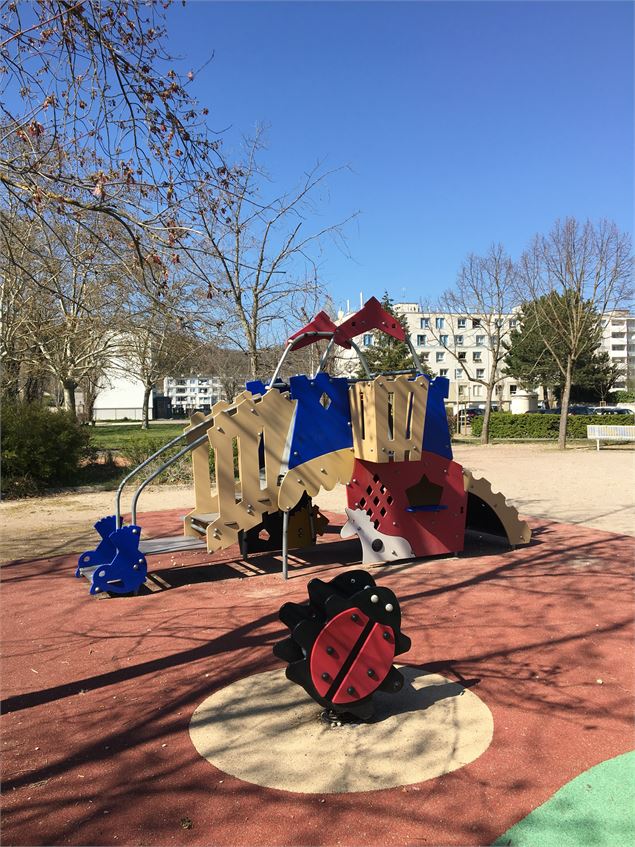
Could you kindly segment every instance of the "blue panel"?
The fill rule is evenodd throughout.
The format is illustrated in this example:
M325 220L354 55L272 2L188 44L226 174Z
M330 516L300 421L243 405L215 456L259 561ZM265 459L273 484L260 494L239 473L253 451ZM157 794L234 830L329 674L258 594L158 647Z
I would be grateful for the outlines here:
M444 377L437 377L430 381L422 449L444 457L451 460L453 456L451 446L451 440L444 401L449 396L449 380Z
M319 456L348 447L352 447L352 433L347 379L331 377L325 373L320 373L312 378L303 375L292 377L290 381L291 398L298 401L294 423L289 460L289 469ZM326 409L321 403L320 399L325 393L331 402Z
M246 381L245 387L248 391L255 395L257 394L264 395L267 389L265 383L259 380Z
M114 532L108 537L116 549L116 555L111 563L98 566L93 573L90 594L105 592L122 594L135 591L144 583L147 573L147 565L145 557L139 550L139 545L141 530L140 526L125 526Z
M115 514L101 518L94 526L101 538L101 540L98 545L94 550L85 551L79 558L75 576L78 577L82 576L81 569L109 563L114 559L116 553L116 549L109 537L116 529L116 519Z

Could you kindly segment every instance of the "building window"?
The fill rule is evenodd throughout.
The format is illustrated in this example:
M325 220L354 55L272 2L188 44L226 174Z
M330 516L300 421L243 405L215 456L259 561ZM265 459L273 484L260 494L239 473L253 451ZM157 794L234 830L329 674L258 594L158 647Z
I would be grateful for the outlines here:
M466 327L466 318L458 318L457 324L459 329L465 329Z
M464 351L459 351L458 354L458 359L459 361L466 360L467 356L466 352Z
M462 376L463 372L462 368L456 368L455 371L455 379L459 379Z
M504 320L502 318L498 318L495 320L495 324L496 328L502 328L504 324Z
M464 336L462 335L454 335L454 345L459 346L463 345L464 341Z
M483 392L482 393L482 388L484 388L480 385L473 385L472 389L472 393L473 397L481 397Z
M475 338L475 342L476 346L484 346L485 340L485 335L476 335Z
M509 322L509 328L511 329L515 329L517 325L517 320L515 319L510 319Z
M426 346L427 340L427 336L423 334L419 334L418 336L417 334L417 346L422 347L422 346Z
M443 377L447 377L448 373L448 369L446 368L444 368L439 370L439 375Z
M484 368L480 368L476 369L476 378L479 379L483 379L485 375L485 371Z
M428 317L424 317L420 319L420 327L421 329L425 329L429 328L429 319Z
M444 318L440 317L436 317L438 318L435 318L435 327L438 329L443 329L444 327Z
M447 346L449 337L447 334L443 334L441 335L440 336L440 344L444 346Z
M481 362L482 360L482 356L481 352L473 352L472 357L473 361L476 362Z
M422 362L428 362L430 354L427 352L423 352L425 353L420 354L420 358Z
M466 392L465 391L465 386L463 385L459 385L458 388L458 395L461 396L465 396Z
M510 388L510 395L512 395L516 394L517 390L517 385L510 385L509 390Z
M364 346L368 347L373 345L373 338L371 334L365 334L363 337L363 342Z
M437 352L436 355L436 362L440 362L444 361L445 356L444 352Z
M481 319L472 319L472 328L479 328L481 325Z

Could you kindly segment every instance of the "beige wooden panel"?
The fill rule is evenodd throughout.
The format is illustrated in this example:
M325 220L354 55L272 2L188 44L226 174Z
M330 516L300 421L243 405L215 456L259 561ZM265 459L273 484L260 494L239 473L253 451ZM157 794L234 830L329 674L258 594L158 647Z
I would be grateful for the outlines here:
M208 432L210 442L216 451L216 475L219 515L207 528L207 543L209 552L227 547L237 542L239 532L253 527L261 522L263 513L275 507L277 496L277 480L281 469L284 446L296 403L276 390L271 390L262 397L245 394L242 400L221 412L215 419L215 425ZM265 479L261 482L259 467L259 448L261 434L264 438L265 454ZM233 438L237 438L239 483L236 487L234 476Z
M528 524L519 518L517 509L507 503L503 494L499 492L493 492L489 481L484 478L475 478L470 471L463 469L463 475L465 491L479 498L494 510L501 522L511 545L528 544L531 540L531 530Z
M218 497L213 493L209 465L209 455L210 447L209 443L204 443L192 451L192 465L194 492L194 508L184 519L184 536L200 537L199 533L190 526L190 518L218 512ZM212 408L210 414L206 416L201 412L194 412L191 416L189 425L185 430L187 443L191 443L202 435L213 426L215 416L230 405L227 401L219 401Z
M357 458L372 462L420 460L428 397L428 381L424 376L411 381L406 374L394 377L378 376L371 382L358 383L349 389L349 399L351 407L354 453ZM412 395L413 401L410 430L410 436L406 437L409 403ZM391 400L392 404L392 439L389 420Z
M353 470L354 458L353 448L348 447L313 459L295 467L286 473L282 482L278 496L278 506L282 511L287 511L296 505L305 491L310 497L314 497L321 489L332 490L338 482L347 483L351 478Z

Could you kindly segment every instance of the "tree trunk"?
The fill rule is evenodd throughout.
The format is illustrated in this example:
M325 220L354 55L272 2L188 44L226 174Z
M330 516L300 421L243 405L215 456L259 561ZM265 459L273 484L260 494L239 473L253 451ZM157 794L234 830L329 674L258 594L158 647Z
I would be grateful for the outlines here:
M64 380L62 384L64 393L64 409L71 412L74 417L76 417L76 405L75 392L78 384L72 380Z
M152 390L152 386L145 386L144 390L144 394L142 412L142 429L149 429L149 405L150 397Z
M259 364L258 359L258 354L257 350L252 347L250 342L248 351L249 363L250 375L252 379L256 379L258 376L258 368Z
M572 359L568 358L567 362L565 378L561 400L561 411L559 427L558 449L566 449L566 434L568 413L569 401L571 389L573 365Z
M485 410L482 431L480 440L482 444L489 444L489 433L491 410L492 396L494 388L493 384L489 383L487 387Z
M2 395L5 400L16 401L19 396L19 388L20 362L12 358L6 357L3 363L2 372Z
M543 384L542 388L543 392L543 398L544 408L549 410L550 406L549 391L547 386Z

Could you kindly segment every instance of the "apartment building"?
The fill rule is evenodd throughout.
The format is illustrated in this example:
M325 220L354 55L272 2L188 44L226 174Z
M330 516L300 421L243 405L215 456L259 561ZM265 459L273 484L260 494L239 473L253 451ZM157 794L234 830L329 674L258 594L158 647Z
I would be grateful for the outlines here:
M409 328L411 341L421 360L434 374L449 378L450 390L448 401L456 408L467 406L484 407L486 396L486 387L470 379L487 379L492 367L492 347L490 340L491 333L500 331L504 339L515 326L517 319L513 312L501 317L502 324L498 327L492 327L490 316L426 312L417 303L396 303L395 310L405 316ZM520 391L515 379L504 378L497 384L493 400L503 410L509 410L514 396ZM351 351L342 351L339 357L341 373L356 373L358 366L355 353ZM374 333L367 333L356 339L363 352L375 343ZM339 322L348 316L343 313L337 316Z
M615 386L614 391L623 390L632 390L635 379L635 315L631 314L626 310L617 310L605 316L601 344L602 348L608 353L612 361L620 366L623 376Z
M209 412L213 404L223 398L223 394L220 377L213 375L201 376L202 375L183 377L165 377L163 384L163 392L165 396L170 398L173 411L177 414L188 414L192 411L197 410Z

